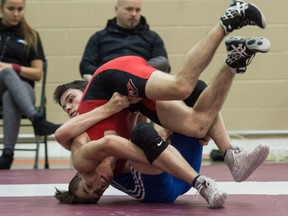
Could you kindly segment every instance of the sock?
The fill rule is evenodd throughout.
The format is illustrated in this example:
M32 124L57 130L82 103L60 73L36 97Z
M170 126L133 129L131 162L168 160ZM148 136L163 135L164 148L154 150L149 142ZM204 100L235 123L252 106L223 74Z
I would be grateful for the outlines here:
M200 174L197 176L196 176L192 182L192 187L196 188L195 187L195 185L197 180L200 176Z
M224 159L227 152L227 150L225 150L224 155Z

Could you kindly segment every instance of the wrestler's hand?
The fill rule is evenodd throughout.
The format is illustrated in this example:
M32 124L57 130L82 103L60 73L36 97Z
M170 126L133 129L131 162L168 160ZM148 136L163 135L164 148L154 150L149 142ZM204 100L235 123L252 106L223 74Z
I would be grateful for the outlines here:
M130 104L128 100L127 96L122 95L117 92L115 92L112 96L110 100L106 103L108 109L115 113L119 112L125 108L127 108Z
M208 144L211 138L210 136L206 135L206 136L200 139L199 138L199 143L203 146L209 145Z

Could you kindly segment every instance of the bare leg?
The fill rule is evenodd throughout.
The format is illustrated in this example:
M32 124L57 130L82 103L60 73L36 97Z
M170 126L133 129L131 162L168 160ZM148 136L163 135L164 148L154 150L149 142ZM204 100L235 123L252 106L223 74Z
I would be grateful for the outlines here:
M220 71L213 80L206 88L201 94L198 99L193 108L188 107L181 102L173 101L157 101L156 105L156 109L158 117L163 127L175 132L188 136L193 137L202 138L207 135L208 131L213 134L215 134L214 136L209 134L212 138L216 137L215 140L227 140L226 144L221 143L223 151L229 146L229 138L227 134L222 120L218 115L222 107L230 89L233 79L235 75L231 73L230 68L225 64ZM213 129L219 127L223 132L221 136L218 133L218 129Z
M175 147L171 145L167 145L160 137L155 129L151 125L147 124L142 124L137 126L132 130L131 141L132 141L141 148L142 148L147 158L153 166L159 168L184 181L196 188L200 193L202 197L206 199L206 200L212 208L217 208L222 207L227 197L226 193L218 189L214 183L211 179L205 176L201 176L196 172ZM154 159L151 158L151 155L155 155L160 149L157 147L159 142L167 147ZM142 165L140 164L136 165L131 162L132 166L139 171L144 172L143 167L138 167Z
M200 138L205 136L208 132L216 117L220 111L225 101L229 91L232 84L233 79L235 75L232 74L229 67L225 64L220 71L213 80L202 93L193 108L194 112L194 116L193 118L194 124L197 128L196 132L196 136ZM197 122L197 124L194 123Z
M223 38L224 38L225 34L223 27L219 24L217 24L209 31L207 35L196 44L185 56L181 70L175 75L171 75L165 74L159 71L154 72L150 77L147 83L146 88L146 94L148 98L152 99L163 100L180 99L184 99L190 95L195 86L200 75L210 62Z
M189 184L192 184L193 180L199 175L189 164L178 151L176 148L171 145L167 145L169 146L154 160L151 167L151 164L146 164L133 161L129 161L133 168L143 173L150 174L157 174L161 173L165 171Z
M162 169L174 176L180 179L181 179L185 180L188 184L192 184L193 180L199 175L188 163L178 151L171 145L169 145L165 150L152 164L154 166Z
M228 133L225 126L221 113L219 113L216 117L214 121L211 126L210 131L209 129L208 134L212 139L219 149L222 154L224 154L226 150L230 149L231 147L231 141Z
M214 26L207 35L188 52L184 59L183 66L179 73L174 76L169 76L159 71L154 72L150 77L147 83L146 90L146 96L151 99L162 100L182 100L189 96L193 89L200 75L210 62L221 41L223 40L224 36L236 29L239 29L247 25L256 25L261 28L266 28L266 21L264 16L260 9L256 5L247 3L241 0L233 0L220 19L220 23Z
M221 114L218 114L210 128L208 134L213 140L223 155L225 154L225 162L230 170L232 176L235 181L240 182L245 180L263 163L267 156L269 152L269 147L265 145L259 145L250 153L240 149L237 145L231 145L230 137L225 127Z
M183 62L180 72L176 74L176 79L179 83L178 87L183 85L189 87L193 90L201 74L211 61L216 51L224 37L225 33L221 25L218 24L212 28L209 33L190 50L186 55ZM192 92L189 92L189 96L190 94Z

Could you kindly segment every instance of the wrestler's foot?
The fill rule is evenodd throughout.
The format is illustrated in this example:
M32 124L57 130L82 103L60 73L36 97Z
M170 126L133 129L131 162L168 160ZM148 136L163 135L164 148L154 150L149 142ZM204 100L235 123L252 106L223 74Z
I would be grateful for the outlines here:
M220 19L220 22L224 29L226 34L230 33L231 32L236 29L239 29L244 26L249 25L256 25L260 27L260 28L264 28L266 27L266 23L265 18L263 14L259 8L256 5L252 4L243 2L245 1L239 0L232 0L231 4L230 5L226 10L224 14Z
M236 182L240 182L245 180L263 163L267 157L269 153L269 146L265 145L259 145L252 151L254 152L249 153L240 149L240 148L236 146L232 146L232 148L227 150L224 159L225 162L229 168L233 177L233 178Z
M262 37L258 37L246 38L238 36L234 36L227 39L225 42L227 53L227 57L226 62L231 68L232 73L236 74L237 73L243 73L245 72L247 67L250 63L257 52L265 53L269 51L271 47L270 41L266 38Z
M211 208L222 208L225 202L228 195L227 193L218 189L216 183L211 179L205 176L200 175L196 181L195 187L202 197L206 200Z

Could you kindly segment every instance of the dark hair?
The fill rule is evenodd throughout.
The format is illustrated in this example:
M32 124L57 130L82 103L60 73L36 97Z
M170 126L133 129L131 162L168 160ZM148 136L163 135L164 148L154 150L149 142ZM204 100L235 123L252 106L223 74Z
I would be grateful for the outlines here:
M75 81L68 83L60 85L55 89L53 98L54 98L55 103L57 103L61 105L60 103L60 99L64 92L65 92L69 89L78 89L84 92L84 91L86 87L88 82L84 80L75 80Z
M81 198L76 195L76 191L79 189L79 185L83 177L81 175L77 174L71 179L70 183L69 181L68 191L61 191L56 188L55 197L57 199L63 204L96 204L100 198L96 199L97 198Z

